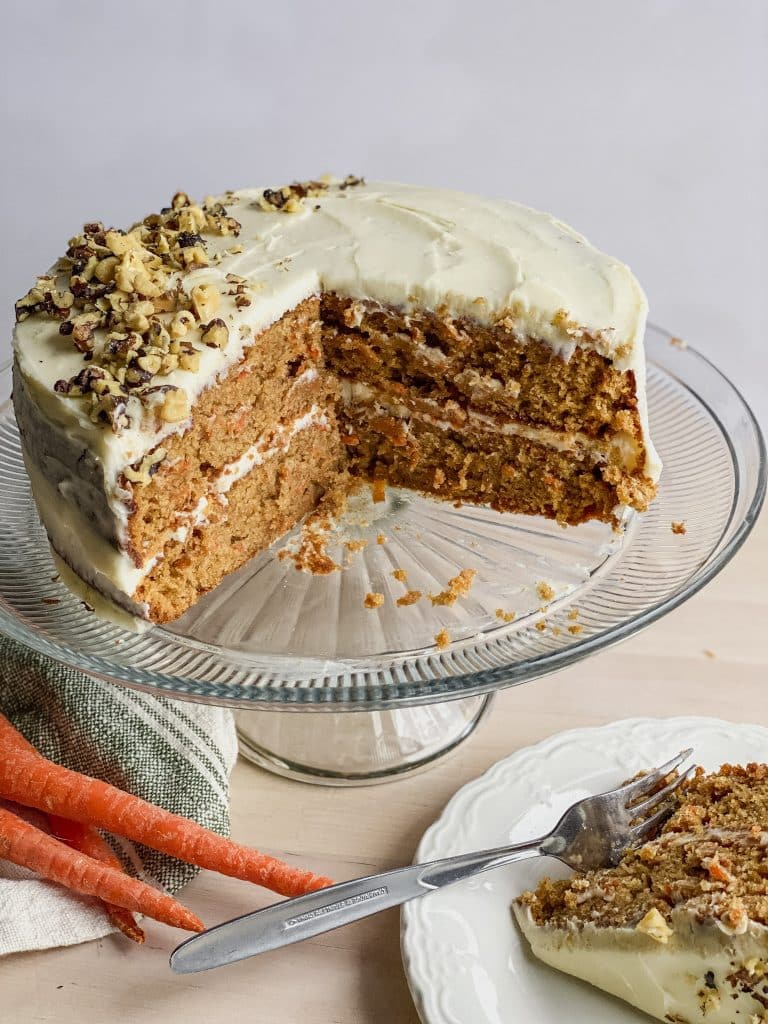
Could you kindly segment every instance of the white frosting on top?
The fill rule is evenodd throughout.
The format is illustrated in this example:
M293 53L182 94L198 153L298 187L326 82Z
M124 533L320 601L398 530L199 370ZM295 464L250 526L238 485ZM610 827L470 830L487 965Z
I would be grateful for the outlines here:
M768 965L768 927L752 921L744 932L735 935L724 932L714 921L700 923L682 907L672 911L670 921L672 932L664 943L630 927L600 927L588 924L570 929L536 924L527 907L514 904L514 914L535 955L544 962L619 997L659 1020L686 1022L690 1024L732 1024L736 1021L762 1020ZM760 999L752 994L753 987Z
M296 214L261 209L262 189L247 189L221 197L228 212L242 224L239 238L205 235L209 252L221 262L183 274L181 279L188 294L197 285L212 282L223 295L217 315L229 325L229 343L225 349L203 347L198 371L177 369L157 382L182 388L192 400L241 358L252 338L306 298L325 290L401 307L445 308L452 316L466 316L488 325L502 317L517 336L541 339L567 359L578 345L597 349L618 367L635 373L647 448L646 473L655 480L660 466L647 436L642 343L647 305L639 284L624 264L598 251L568 226L546 214L507 201L486 199L448 190L397 184L368 183L344 189L332 188L316 198L307 197ZM68 337L59 335L57 320L33 315L15 327L15 359L33 397L44 413L103 461L106 481L115 480L125 466L136 461L166 435L185 429L188 423L158 423L151 414L116 436L107 425L91 423L86 402L54 392L55 381L70 378L87 365ZM225 277L236 273L247 280L250 305L238 309Z

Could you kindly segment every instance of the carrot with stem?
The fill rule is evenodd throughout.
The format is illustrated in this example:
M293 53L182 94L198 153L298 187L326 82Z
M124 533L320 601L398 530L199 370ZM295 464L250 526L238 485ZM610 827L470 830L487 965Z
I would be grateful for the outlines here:
M56 882L82 895L94 896L133 912L141 913L175 927L197 932L204 930L204 925L196 916L171 897L117 870L72 849L5 808L0 806L0 857L32 870L45 879Z
M53 835L60 841L94 859L100 861L117 870L124 871L122 863L95 829L79 822L73 822L55 815L47 815ZM139 945L145 941L145 935L132 913L124 908L101 901L110 920L120 932ZM15 748L25 753L41 756L37 750L8 719L0 714L0 747L6 752Z
M330 879L289 865L282 861L231 841L200 825L99 780L70 770L45 759L37 752L30 754L17 744L10 757L0 756L0 797L119 835L189 863L261 885L281 895L290 897L307 893L333 884ZM16 731L0 714L0 740Z

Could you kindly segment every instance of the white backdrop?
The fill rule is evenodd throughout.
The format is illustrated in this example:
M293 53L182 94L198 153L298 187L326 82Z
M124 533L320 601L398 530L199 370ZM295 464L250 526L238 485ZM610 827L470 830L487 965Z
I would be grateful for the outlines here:
M763 0L477 0L471 3L388 0L383 4L238 0L128 0L124 3L40 0L4 4L0 10L0 75L3 80L0 175L0 275L1 355L7 354L14 303L87 218L122 224L166 203L177 187L198 195L251 184L278 184L328 171L449 186L512 198L553 212L633 267L649 295L653 319L699 347L733 377L768 426L768 126L768 3Z

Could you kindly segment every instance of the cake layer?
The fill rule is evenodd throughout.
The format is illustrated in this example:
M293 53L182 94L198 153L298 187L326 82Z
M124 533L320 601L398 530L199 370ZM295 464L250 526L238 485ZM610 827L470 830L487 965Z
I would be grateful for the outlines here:
M393 393L348 381L344 383L343 431L353 472L450 499L489 504L498 510L541 515L574 525L593 517L614 523L621 505L644 509L655 491L635 465L635 452L618 437L601 440L582 435L519 424L458 407L447 413L435 402Z
M156 622L168 622L178 617L226 576L291 529L301 518L313 510L326 491L338 486L342 452L338 432L324 414L295 432L288 446L268 449L258 458L244 457L221 474L216 494L226 495L226 502L219 501L212 495L207 502L202 519L164 546L163 557L141 582L134 595L134 600L148 609L148 615Z
M608 358L595 351L578 347L566 359L535 339L520 337L504 325L486 326L466 318L458 320L426 310L403 311L371 303L359 302L332 293L322 296L323 346L328 365L346 377L378 385L392 380L411 392L437 401L467 403L482 411L516 419L524 423L599 436L618 429L636 436L644 460L634 372L617 370Z
M615 523L623 483L632 489L632 483L621 473L617 484L611 482L590 451L558 450L545 443L517 434L502 434L469 426L459 430L448 424L440 425L416 414L407 420L383 415L368 407L357 406L344 410L344 426L352 473L452 500L486 504L500 511L543 516L574 525L592 518ZM622 495L637 501L634 493Z
M338 396L337 380L322 369L318 299L306 300L260 334L241 359L218 385L202 393L194 405L187 430L168 437L150 458L163 457L152 463L151 474L139 472L139 481L121 478L121 486L130 493L126 546L139 566L152 558L175 528L175 515L193 510L201 494L205 494L222 467L236 460L253 445L306 414L311 407L333 408ZM134 472L142 469L141 461L133 466Z

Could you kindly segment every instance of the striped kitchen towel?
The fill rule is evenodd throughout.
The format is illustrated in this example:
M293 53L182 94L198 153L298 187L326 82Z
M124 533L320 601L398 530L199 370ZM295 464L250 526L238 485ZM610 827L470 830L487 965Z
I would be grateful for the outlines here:
M0 639L0 709L44 755L73 769L100 778L141 797L194 820L222 834L229 834L229 776L237 755L235 732L230 711L146 694L90 678L7 639ZM104 936L115 930L97 901L83 898L0 859L0 954L74 944ZM175 895L199 869L125 840L107 837L129 872Z

